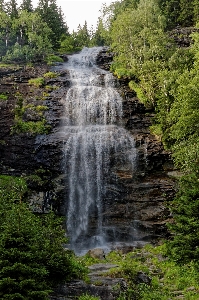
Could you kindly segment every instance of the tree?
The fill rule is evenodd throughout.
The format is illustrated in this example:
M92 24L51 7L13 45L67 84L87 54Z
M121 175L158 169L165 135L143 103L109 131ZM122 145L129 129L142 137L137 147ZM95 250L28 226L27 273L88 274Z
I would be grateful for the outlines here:
M104 27L103 22L101 18L98 18L97 27L95 31L92 35L92 39L91 43L94 45L98 46L102 46L105 45L106 41L106 33L105 33L106 31Z
M136 9L132 10L127 10L118 15L117 19L113 22L110 35L112 40L111 48L117 53L112 68L115 74L120 77L125 75L135 80L135 83L131 82L131 88L137 91L141 91L143 96L142 99L147 105L154 106L156 101L156 92L158 88L157 83L157 74L158 70L163 68L171 50L167 46L169 41L168 38L164 32L165 20L161 13L161 11L155 0L148 1L144 0L141 0Z
M20 7L21 10L26 10L28 12L33 12L32 0L23 0Z
M167 242L167 254L175 261L181 264L188 263L192 260L199 268L199 183L198 178L195 174L191 174L181 178L179 185L179 191L171 205L171 209L174 217L174 223L169 225L169 228L174 235L172 239Z
M0 12L4 11L5 9L5 1L4 0L0 0Z
M12 23L11 19L5 12L1 11L0 12L0 54L1 56L5 55L5 54L8 49L9 43L12 38Z
M27 188L25 181L21 178L17 178L6 176L0 176L0 214L1 218L0 231L0 296L1 300L14 299L34 300L33 299L42 300L49 299L49 294L53 287L59 283L75 278L82 277L85 272L85 268L81 264L77 263L74 256L70 251L66 251L62 246L68 241L65 237L65 231L62 226L63 220L55 216L53 212L49 214L40 217L33 214L26 203L24 202L24 198Z
M44 59L47 54L52 51L52 46L50 42L50 38L51 32L50 28L47 25L36 12L32 13L25 11L20 11L19 17L13 23L13 27L18 35L18 44L23 47L20 49L23 53L25 60L29 60L39 59L43 58Z
M84 25L81 27L80 23L77 29L75 40L76 42L76 46L79 48L83 48L85 46L89 46L90 41L90 37L87 26L87 22L85 21Z
M194 1L192 0L180 0L180 13L178 19L178 23L182 26L193 26L194 12L194 6L193 8Z
M60 40L62 35L64 34L68 34L68 28L64 20L64 18L62 10L57 5L56 0L40 0L38 4L38 6L36 10L43 20L48 26L51 30L50 40L52 44L55 49L58 49L60 45Z
M18 16L18 11L17 4L16 0L10 0L6 5L6 11L11 18L12 19L17 18Z

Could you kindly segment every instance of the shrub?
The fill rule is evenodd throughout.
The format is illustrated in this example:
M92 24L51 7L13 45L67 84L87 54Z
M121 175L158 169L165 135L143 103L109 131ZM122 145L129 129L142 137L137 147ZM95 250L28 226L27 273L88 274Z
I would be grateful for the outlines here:
M15 125L11 128L11 134L27 133L36 134L48 134L51 128L51 126L47 124L45 119L43 119L43 120L35 122L33 121L25 122L21 120L17 120Z
M22 178L7 176L0 176L0 215L1 219L0 226L0 251L1 255L0 264L0 299L4 300L11 299L37 299L45 300L49 299L49 294L57 284L63 282L78 278L83 278L88 271L81 263L76 261L74 254L70 251L66 251L63 246L67 241L63 227L63 219L55 216L53 212L46 215L40 216L35 215L29 210L28 206L24 201L24 197L27 190L26 181Z
M55 72L48 72L44 74L45 79L46 78L50 78L49 79L58 77L58 74Z
M58 56L54 55L49 55L47 58L47 63L48 65L52 65L53 63L60 62L64 62L62 58Z
M38 87L42 87L45 83L44 78L40 77L36 78L34 78L29 80L28 83L30 85L32 85Z

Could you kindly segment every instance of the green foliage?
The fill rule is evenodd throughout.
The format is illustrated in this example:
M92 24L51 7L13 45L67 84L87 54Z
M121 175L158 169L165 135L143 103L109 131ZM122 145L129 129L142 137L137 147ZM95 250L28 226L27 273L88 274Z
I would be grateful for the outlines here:
M0 176L0 213L1 217L0 232L0 251L1 255L0 266L0 296L2 300L11 299L49 299L49 294L54 286L62 282L77 278L82 278L87 271L80 262L77 262L75 257L71 251L66 251L62 246L68 241L65 237L65 231L62 226L63 220L57 217L52 213L39 217L35 215L29 210L28 206L24 201L24 197L27 190L27 186L25 180L21 178L6 176Z
M141 299L160 300L176 299L176 295L182 295L186 299L198 300L199 280L199 274L192 262L180 266L166 256L167 250L166 243L155 247L149 244L141 249L135 249L131 252L124 254L119 252L113 251L106 255L106 263L110 263L118 265L118 267L112 269L105 275L115 278L125 278L128 284L128 288L125 292L121 292L121 294L117 300L129 300L133 299L137 300ZM151 278L151 284L142 283L138 283L136 278L139 272L142 272ZM87 255L80 260L88 261ZM103 262L102 260L97 263Z
M21 94L17 92L15 96L17 99L17 101L15 109L15 115L14 124L11 128L11 134L27 133L34 134L48 134L51 129L51 126L47 124L47 122L43 116L43 112L47 110L48 108L47 106L39 105L35 106L31 104L27 105L24 105L24 100ZM24 121L23 118L24 113L28 110L34 112L34 114L36 113L38 121ZM38 78L34 79L32 79L34 84L38 85L38 81L40 84L40 79L42 79L42 82L44 82L43 78Z
M148 99L144 93L142 89L139 85L139 84L133 81L130 81L129 83L129 87L136 92L137 96L140 100L142 102L147 106L148 105L150 105L150 101L149 103Z
M48 55L46 60L48 65L52 65L54 63L59 62L63 62L63 59L61 57L54 55L50 54L52 55Z
M44 78L42 77L37 78L29 79L28 84L31 85L38 87L42 87L45 83Z
M26 122L21 120L17 120L14 126L12 126L11 130L11 134L28 133L30 133L34 135L37 134L48 134L51 129L51 126L47 124L46 120L44 118L43 120L34 122L35 121L28 121Z
M69 35L68 30L68 28L64 20L64 16L60 6L59 8L56 0L39 0L38 6L37 6L36 10L42 19L47 25L51 30L51 34L50 32L49 37L51 44L52 44L54 49L58 49L60 45L60 39L63 34Z
M23 196L26 194L27 190L27 186L26 182L23 178L19 177L13 177L4 175L0 175L0 211L1 217L3 217L4 211L4 209L10 209L10 208L12 204L22 200Z
M78 296L78 300L98 300L101 298L97 297L96 297L86 294L84 295L83 295L79 297Z
M199 208L199 184L198 177L194 174L192 174L182 177L179 183L179 191L175 199L172 203L171 209L173 213L175 222L173 224L169 224L169 229L175 234L172 240L167 242L167 246L168 254L177 262L182 264L194 261L198 269L199 267Z
M5 101L9 98L8 97L7 95L2 93L1 95L0 93L0 102L1 100Z
M46 78L49 78L50 79L58 77L58 73L54 72L48 72L43 75L45 79Z

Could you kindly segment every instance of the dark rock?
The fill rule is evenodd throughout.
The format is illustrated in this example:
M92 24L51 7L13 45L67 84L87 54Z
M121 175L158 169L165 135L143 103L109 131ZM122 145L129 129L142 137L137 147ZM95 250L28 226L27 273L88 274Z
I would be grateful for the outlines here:
M151 281L152 279L147 275L143 272L138 272L136 276L135 281L137 284L144 283L148 285L152 284L151 283Z
M99 65L102 69L109 70L110 68L110 66L113 60L114 53L110 52L109 47L103 47L103 49L102 49L97 57L96 61L97 65Z
M83 294L87 294L98 297L102 300L114 300L118 299L119 295L127 289L127 285L126 281L122 278L116 278L108 277L105 273L112 268L118 267L117 265L107 264L97 264L89 267L90 272L89 275L90 280L90 284L86 284L85 282L81 281L74 281L64 285L60 285L55 291L55 294L60 296L49 298L52 300L54 299L59 300L64 299L61 297L67 297L70 299L77 299L77 297Z
M69 61L68 60L68 56L65 54L61 54L63 55L59 55L63 60L65 62Z
M193 42L193 41L190 35L195 32L199 32L199 29L194 27L183 27L177 26L176 28L169 32L169 35L175 42L180 48L187 47L189 47Z

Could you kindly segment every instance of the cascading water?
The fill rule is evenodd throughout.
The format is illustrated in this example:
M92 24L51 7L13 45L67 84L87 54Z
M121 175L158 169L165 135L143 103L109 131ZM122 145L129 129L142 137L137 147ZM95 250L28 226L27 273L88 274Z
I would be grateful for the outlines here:
M66 141L64 145L65 161L65 171L67 175L67 230L69 234L71 247L77 253L89 248L105 246L109 239L107 233L108 231L104 221L103 200L105 196L108 184L111 168L114 168L113 163L123 165L128 165L132 173L134 169L136 154L133 137L121 126L122 112L122 99L114 87L114 77L109 72L102 70L95 65L95 60L101 48L97 47L95 48L84 48L81 52L70 57L66 67L70 74L71 87L68 90L65 103L65 121L64 132L66 137Z

